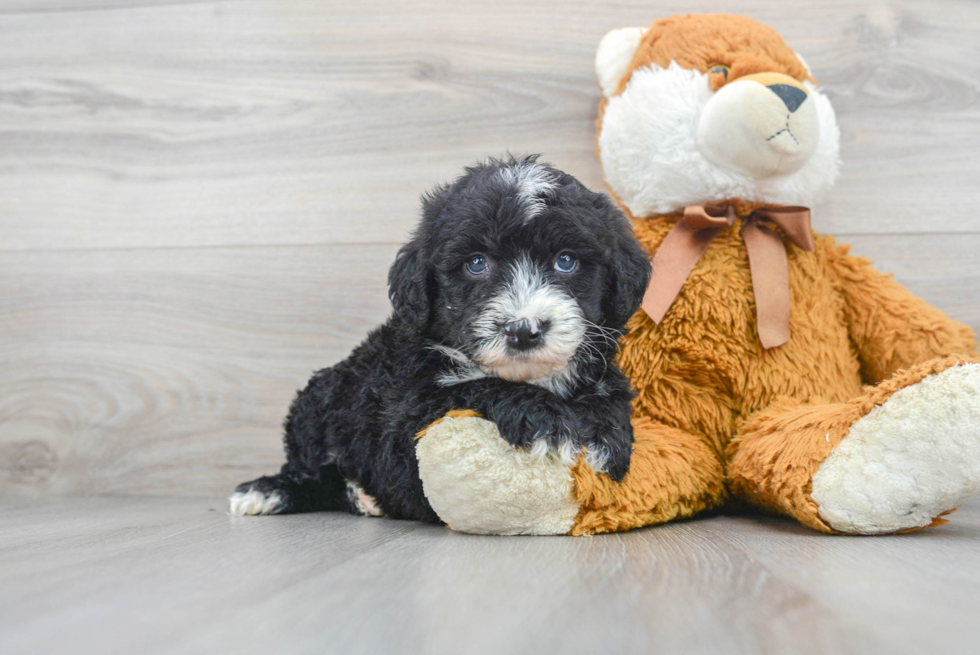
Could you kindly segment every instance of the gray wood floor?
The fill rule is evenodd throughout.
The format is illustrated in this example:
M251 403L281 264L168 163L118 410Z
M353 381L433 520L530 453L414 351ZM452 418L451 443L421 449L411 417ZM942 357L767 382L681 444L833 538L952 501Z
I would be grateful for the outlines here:
M777 518L717 517L592 538L469 536L428 525L334 514L249 518L226 517L223 499L91 498L40 504L7 503L0 507L0 650L6 654L294 653L671 653L684 654L771 653L775 655L826 653L976 653L980 632L980 502L963 507L944 528L887 538L823 536Z

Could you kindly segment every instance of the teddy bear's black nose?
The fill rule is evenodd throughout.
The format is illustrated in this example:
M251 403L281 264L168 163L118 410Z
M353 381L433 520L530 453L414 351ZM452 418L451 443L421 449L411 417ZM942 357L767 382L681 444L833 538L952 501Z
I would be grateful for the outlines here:
M540 344L544 333L546 329L546 325L538 323L535 319L521 319L508 323L503 326L502 330L506 338L508 346L517 350L528 350Z
M774 84L767 87L782 100L791 113L795 111L807 98L807 94L802 90L793 86L785 84Z

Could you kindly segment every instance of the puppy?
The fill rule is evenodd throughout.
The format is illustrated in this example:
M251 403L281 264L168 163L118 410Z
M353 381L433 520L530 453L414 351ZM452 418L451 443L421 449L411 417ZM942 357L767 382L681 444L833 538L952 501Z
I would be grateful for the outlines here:
M614 362L618 337L641 301L651 271L648 258L635 239L627 220L605 195L591 192L571 176L528 157L477 164L456 180L422 197L422 219L411 240L401 248L388 274L393 314L342 362L317 372L295 399L285 423L286 461L279 474L240 484L231 498L231 514L266 514L332 510L435 522L439 520L424 496L415 455L414 435L452 409L472 409L495 422L503 438L516 447L572 459L584 451L592 467L620 481L629 467L633 438L630 424L632 389Z

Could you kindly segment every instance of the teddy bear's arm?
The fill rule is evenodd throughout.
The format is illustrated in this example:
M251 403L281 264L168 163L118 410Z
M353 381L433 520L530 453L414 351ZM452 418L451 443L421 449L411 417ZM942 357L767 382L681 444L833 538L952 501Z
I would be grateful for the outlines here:
M915 296L891 277L874 269L869 260L848 254L850 246L834 246L829 249L830 261L836 273L844 301L844 307L850 338L858 353L863 381L867 384L877 384L902 369L931 359L953 355L976 355L977 343L973 331L968 327L951 319L943 312Z

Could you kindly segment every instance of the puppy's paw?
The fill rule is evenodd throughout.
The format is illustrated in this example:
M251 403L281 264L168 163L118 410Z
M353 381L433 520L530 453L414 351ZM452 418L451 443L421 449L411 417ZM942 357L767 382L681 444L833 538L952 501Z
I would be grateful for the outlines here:
M628 416L618 422L612 419L599 421L586 422L582 435L586 448L585 461L597 473L604 473L616 482L620 482L625 477L630 465L633 447L633 432Z
M549 458L556 460L567 466L571 466L575 464L581 454L581 447L574 444L569 440L562 441L556 445L553 445L544 439L537 439L528 450L528 454L532 460L540 461Z
M488 417L496 423L502 437L513 446L531 451L537 444L544 444L547 450L559 450L563 445L572 443L576 424L575 417L562 406L537 405L530 407L515 407L495 412ZM538 445L539 451L542 446Z
M609 446L600 444L588 444L585 451L585 462L597 473L604 473L613 480L617 482L622 481L629 469L631 460L632 446L618 446L610 448Z
M233 516L263 515L283 513L287 509L288 503L288 495L280 482L278 476L266 476L238 485L229 500L229 514Z
M242 516L272 514L276 513L282 507L282 500L279 494L274 492L267 495L261 491L252 489L244 491L236 491L229 499L229 514L233 516Z

